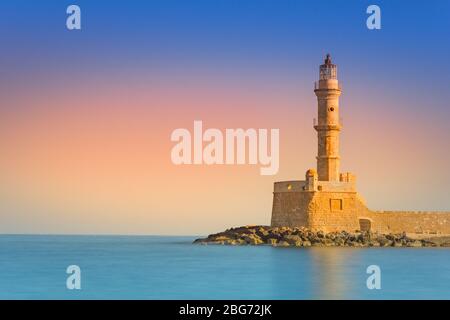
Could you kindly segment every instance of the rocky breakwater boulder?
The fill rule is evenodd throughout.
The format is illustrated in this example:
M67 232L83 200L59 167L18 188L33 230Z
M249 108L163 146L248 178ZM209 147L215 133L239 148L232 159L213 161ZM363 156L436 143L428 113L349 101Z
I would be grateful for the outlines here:
M350 233L345 231L328 233L320 232L313 232L305 228L272 227L266 226L244 226L242 227L232 228L220 233L212 234L205 238L195 240L194 243L199 244L241 245L269 245L279 247L379 247L435 247L440 245L432 241L423 239L413 239L406 236L406 234L382 234L367 232L358 232Z

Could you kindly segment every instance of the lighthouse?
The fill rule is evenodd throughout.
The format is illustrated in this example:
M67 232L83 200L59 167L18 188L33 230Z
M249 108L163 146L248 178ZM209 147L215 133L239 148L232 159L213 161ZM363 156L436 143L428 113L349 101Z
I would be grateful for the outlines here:
M339 171L340 167L339 145L339 135L342 126L340 122L339 111L339 98L341 94L341 89L337 77L337 66L332 63L330 54L327 54L324 63L320 66L319 81L315 82L315 92L318 102L318 118L314 120L314 127L317 132L318 138L317 167L318 181L340 181Z
M318 103L318 116L314 121L314 127L318 135L317 169L307 169L304 180L297 180L279 181L274 183L271 227L304 227L312 231L339 232L343 231L352 232L356 230L386 233L450 234L450 212L373 211L368 208L362 196L357 191L355 174L348 172L340 172L339 136L342 125L339 115L339 98L341 94L341 89L337 77L337 66L332 63L329 53L320 67L319 80L315 82L314 90Z

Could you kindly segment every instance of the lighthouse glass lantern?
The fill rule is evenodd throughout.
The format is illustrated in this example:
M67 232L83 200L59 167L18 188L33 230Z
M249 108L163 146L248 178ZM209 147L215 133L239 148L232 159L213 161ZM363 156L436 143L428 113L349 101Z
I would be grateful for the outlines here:
M331 57L328 53L327 55L324 62L325 63L320 66L320 74L319 79L322 80L337 79L337 66L331 62Z

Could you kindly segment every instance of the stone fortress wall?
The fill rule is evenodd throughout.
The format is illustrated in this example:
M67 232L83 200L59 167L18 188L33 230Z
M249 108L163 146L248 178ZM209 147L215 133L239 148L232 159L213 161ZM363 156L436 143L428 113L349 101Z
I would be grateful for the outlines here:
M422 211L418 212L412 211L370 211L369 218L373 220L373 224L381 231L378 232L389 233L398 233L402 232L420 234L431 234L450 235L450 212Z
M374 232L387 233L430 234L450 235L450 212L423 212L401 211L373 211L367 208L364 200L356 191L353 183L335 182L331 188L328 181L314 181L315 178L307 175L307 181L287 181L275 183L271 226L305 227L314 231L336 232L343 231L353 232L357 230L370 230Z

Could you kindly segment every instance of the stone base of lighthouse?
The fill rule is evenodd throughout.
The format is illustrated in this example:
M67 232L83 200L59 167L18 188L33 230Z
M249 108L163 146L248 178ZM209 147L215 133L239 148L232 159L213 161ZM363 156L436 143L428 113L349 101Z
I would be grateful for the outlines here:
M383 233L399 233L404 232L412 234L450 234L450 212L419 212L397 211L373 211L367 208L365 202L356 190L354 176L350 174L340 174L340 181L318 181L314 170L308 170L305 181L290 181L276 182L274 186L274 193L271 226L276 227L305 227L313 231L336 232L344 231L353 232L359 230Z

